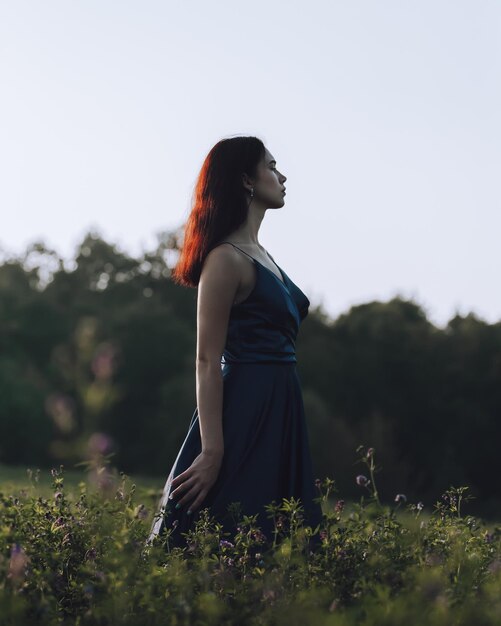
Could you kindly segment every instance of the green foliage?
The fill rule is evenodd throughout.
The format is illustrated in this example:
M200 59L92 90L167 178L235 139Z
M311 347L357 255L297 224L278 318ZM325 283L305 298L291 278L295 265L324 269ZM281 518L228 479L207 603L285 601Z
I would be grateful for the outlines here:
M88 458L89 439L97 430L112 439L116 464L125 471L166 477L183 440L195 408L196 290L179 287L169 277L178 253L178 233L161 233L153 249L133 258L95 233L85 234L72 259L66 262L42 243L31 244L23 255L0 263L0 464L35 463L46 468L63 463L68 468ZM501 502L497 485L497 446L501 436L501 323L487 324L474 315L456 316L443 328L434 327L419 304L397 297L385 302L370 302L354 306L333 321L320 307L312 307L301 328L297 344L298 361L316 475L337 475L339 489L349 497L355 497L355 487L345 469L351 464L350 452L362 440L371 440L388 470L381 484L385 492L399 492L404 484L412 498L433 501L440 497L444 476L455 484L469 484L476 497L472 509L491 519L501 515ZM481 445L471 445L473 435Z
M467 487L449 488L431 512L426 513L421 503L407 503L405 494L397 494L395 506L381 505L375 482L375 449L357 448L371 478L359 474L355 483L369 493L349 508L343 500L330 501L336 489L333 479L316 480L324 515L317 529L303 524L301 501L289 498L266 507L276 526L272 544L265 542L254 516L241 515L237 502L233 504L234 532L222 533L222 527L204 508L187 536L186 548L169 548L168 531L148 544L146 539L154 510L138 499L136 485L122 472L110 471L108 460L102 457L99 469L108 472L111 482L82 481L70 492L66 491L63 468L52 469L52 497L45 498L38 494L38 473L29 472L30 486L15 493L0 493L0 612L2 626L72 624L146 626L239 624L251 626L269 624L286 625L315 624L338 625L423 624L436 625L499 624L501 617L501 526L489 531L481 520L463 514L462 505L470 499Z

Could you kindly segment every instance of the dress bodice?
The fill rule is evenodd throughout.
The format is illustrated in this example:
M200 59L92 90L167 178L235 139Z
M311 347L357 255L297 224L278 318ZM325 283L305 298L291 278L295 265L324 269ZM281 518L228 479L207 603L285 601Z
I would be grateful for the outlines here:
M232 306L229 319L227 337L221 363L296 362L295 344L300 325L307 315L310 302L308 298L277 264L283 282L268 268L253 257L230 242L220 242L229 243L252 259L256 268L256 281L253 289L246 299Z

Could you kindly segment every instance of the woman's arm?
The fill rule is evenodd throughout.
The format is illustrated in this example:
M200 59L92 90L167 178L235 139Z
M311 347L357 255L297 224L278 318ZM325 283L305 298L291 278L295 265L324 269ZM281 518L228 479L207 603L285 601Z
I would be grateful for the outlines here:
M224 448L222 427L223 383L221 367L221 358L226 340L230 311L235 298L240 279L239 270L235 261L235 252L223 246L212 250L205 260L198 288L197 313L196 389L202 444L202 450L214 454L223 454Z
M198 413L202 444L202 451L189 468L173 479L170 498L178 500L179 507L191 501L189 512L196 510L203 501L218 475L224 452L224 442L222 424L223 394L223 380L221 366L221 358L226 340L230 312L240 281L239 263L235 261L235 252L228 246L218 246L209 253L205 259L198 287L197 314L196 387Z

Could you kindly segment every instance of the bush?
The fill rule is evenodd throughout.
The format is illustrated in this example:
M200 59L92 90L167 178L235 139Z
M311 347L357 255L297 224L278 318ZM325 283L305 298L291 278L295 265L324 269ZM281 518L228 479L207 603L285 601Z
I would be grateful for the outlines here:
M315 529L302 523L300 501L292 499L268 505L268 514L273 516L275 531L272 543L266 543L254 516L239 516L233 534L223 534L221 525L204 508L187 536L186 548L169 548L169 531L146 543L157 498L153 493L151 512L144 502L137 502L136 487L125 474L112 471L105 463L72 493L65 492L63 467L52 469L52 497L38 496L38 474L29 471L30 487L15 494L0 493L0 613L2 626L70 624L147 626L234 624L302 624L362 625L391 624L499 624L501 620L501 580L500 527L488 530L480 520L462 514L461 505L469 500L468 487L449 488L428 514L421 503L407 503L405 494L396 494L394 506L382 505L374 481L374 449L370 448L359 459L367 465L370 478L360 473L355 482L369 494L351 505L340 499L331 502L336 483L329 478L316 482L324 512L322 523Z

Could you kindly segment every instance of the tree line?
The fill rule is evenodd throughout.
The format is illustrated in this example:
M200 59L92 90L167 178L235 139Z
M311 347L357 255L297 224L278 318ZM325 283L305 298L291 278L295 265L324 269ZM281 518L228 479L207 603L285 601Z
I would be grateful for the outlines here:
M196 290L179 287L169 279L179 246L180 230L160 233L155 248L134 258L92 231L84 235L72 261L67 262L42 242L31 244L21 255L4 258L0 265L0 463L47 467L62 462L67 469L86 458L90 445L101 445L112 453L113 463L126 472L167 477L195 408ZM418 303L397 297L386 302L374 301L355 306L332 320L320 306L311 308L298 337L297 356L316 476L330 476L343 496L359 497L360 489L353 478L361 471L354 465L358 444L375 447L381 470L376 476L382 497L404 492L408 499L426 501L430 505L451 485L468 485L475 497L469 511L493 517L501 513L501 494L498 486L497 465L501 426L501 322L490 325L473 314L454 316L443 329L432 324Z

